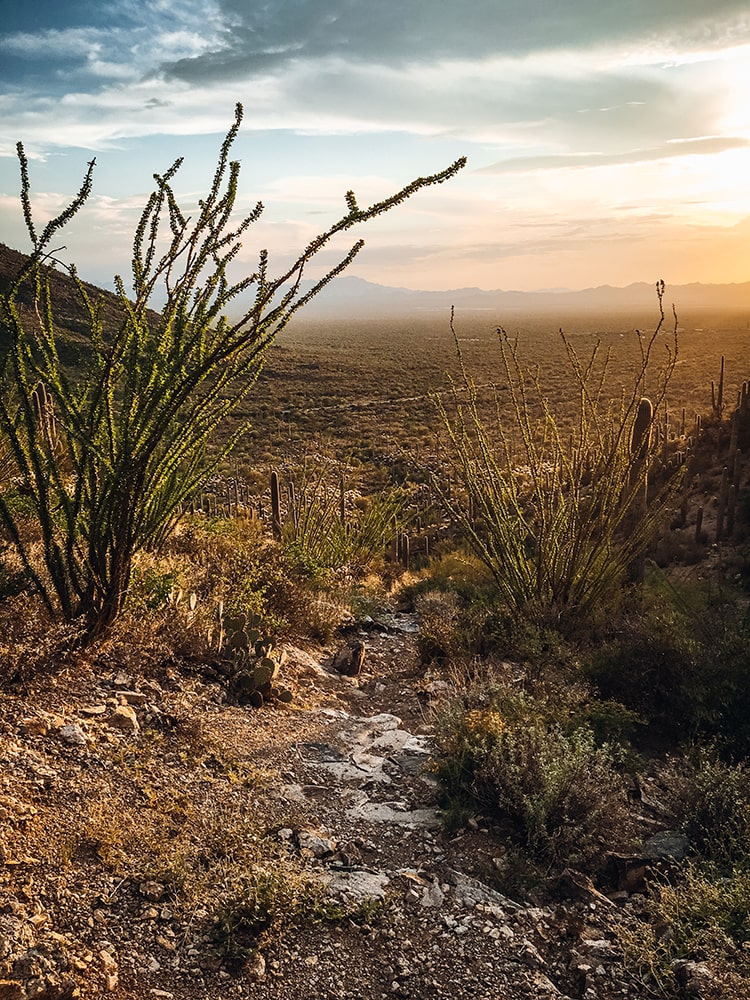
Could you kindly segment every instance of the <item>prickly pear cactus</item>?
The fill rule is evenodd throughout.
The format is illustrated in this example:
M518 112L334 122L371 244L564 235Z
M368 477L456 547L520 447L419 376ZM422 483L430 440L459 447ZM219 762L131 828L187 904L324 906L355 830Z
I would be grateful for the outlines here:
M277 648L277 639L264 633L261 616L252 614L221 615L220 632L223 656L230 661L229 680L229 693L238 703L260 708L267 702L275 700L285 703L291 702L292 696L290 691L275 684L281 666L285 657L283 651Z

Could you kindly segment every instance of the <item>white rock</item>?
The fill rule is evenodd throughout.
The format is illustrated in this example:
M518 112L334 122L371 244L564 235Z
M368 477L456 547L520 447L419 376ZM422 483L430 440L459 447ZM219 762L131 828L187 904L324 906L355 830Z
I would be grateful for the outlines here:
M358 901L364 901L368 899L382 899L385 895L385 889L390 880L384 872L375 873L364 870L355 870L347 872L338 872L332 874L328 883L329 890L335 895Z
M297 837L300 851L310 856L317 858L322 858L333 853L337 847L337 841L310 830L299 830Z
M440 907L444 903L445 895L440 887L439 883L433 883L424 888L421 900L421 907Z
M76 724L69 724L61 727L58 732L61 739L69 745L81 746L86 745L87 741L86 734L80 725Z

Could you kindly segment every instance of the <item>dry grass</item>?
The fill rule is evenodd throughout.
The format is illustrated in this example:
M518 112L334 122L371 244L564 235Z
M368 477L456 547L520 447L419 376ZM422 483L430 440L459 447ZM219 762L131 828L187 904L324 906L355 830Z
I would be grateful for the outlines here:
M617 934L626 965L642 986L644 995L674 1000L686 995L679 984L677 971L681 960L705 963L711 983L700 996L722 998L738 998L747 996L750 989L750 964L746 945L750 937L750 877L746 871L735 870L729 877L719 879L709 871L689 866L675 884L661 883L652 885L649 904L649 919L634 927L621 927Z

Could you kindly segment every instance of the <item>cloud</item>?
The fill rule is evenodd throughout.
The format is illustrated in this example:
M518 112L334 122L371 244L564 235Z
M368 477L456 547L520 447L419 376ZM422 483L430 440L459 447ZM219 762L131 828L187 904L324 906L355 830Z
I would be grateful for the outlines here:
M218 0L225 27L216 49L193 58L166 61L164 72L191 83L246 77L260 67L267 69L299 59L314 60L336 56L355 64L364 61L386 66L465 58L478 59L500 52L519 57L538 50L583 49L620 39L626 42L645 39L663 47L716 49L749 34L750 18L745 0L717 0L707 12L704 0L683 0L677 5L638 0L627 3L603 3L599 0L576 0L576 4L561 4L555 0L465 0L460 4L443 0L381 0L376 4L369 0L273 0L259 5L242 0Z
M18 32L0 37L0 50L10 54L30 59L53 56L57 59L87 58L92 50L100 50L103 41L108 37L109 33L95 28L89 27L39 31L34 33Z
M75 88L97 89L105 79L136 81L155 72L168 52L171 58L194 58L217 46L217 31L224 26L218 19L218 8L208 0L203 5L194 0L180 0L178 9L171 1L150 0L137 4L125 0L117 4L86 4L87 23L58 24L31 19L33 30L6 31L0 35L0 79L15 89L27 86L37 95L53 96ZM71 22L76 12L73 8L70 12Z
M319 213L338 214L342 191L353 186L362 203L466 152L470 168L432 199L430 191L368 230L368 260L397 273L400 259L409 265L412 284L443 279L452 259L478 271L468 283L488 283L493 261L519 260L513 279L555 251L584 254L595 240L627 249L627 232L661 209L676 228L688 218L727 223L746 212L750 136L750 11L746 0L719 0L708 10L704 0L577 0L567 5L556 0L206 0L74 0L70 4L15 6L0 38L0 194L17 190L17 166L9 158L19 137L37 162L32 172L35 190L74 191L90 151L102 151L96 189L113 198L150 185L150 169L163 169L180 152L188 156L178 179L180 193L204 191L237 99L244 103L247 118L234 151L243 162L243 183L270 205L261 233L271 249L295 245L318 228ZM120 202L104 200L93 207L92 248L111 217L119 233L133 216Z
M526 172L539 169L584 168L640 163L690 155L711 155L733 149L750 147L750 139L738 137L701 137L693 139L683 139L669 140L661 146L628 150L614 154L590 153L570 153L547 156L510 158L482 168L478 173L499 174L510 172Z
M672 6L637 0L627 5L588 0L566 6L547 0L472 0L461 5L434 0L381 0L269 0L263 4L240 0L130 0L91 10L92 24L1 35L0 79L8 80L3 118L15 134L6 133L5 148L19 135L42 143L102 148L125 137L162 134L221 132L236 98L243 99L254 128L298 130L326 134L386 131L448 137L499 147L505 159L588 153L617 156L634 147L652 148L668 139L714 134L718 95L712 75L727 53L717 49L731 34L735 48L750 35L750 15L743 0L719 0L708 18L698 0L681 0L678 22L665 31Z

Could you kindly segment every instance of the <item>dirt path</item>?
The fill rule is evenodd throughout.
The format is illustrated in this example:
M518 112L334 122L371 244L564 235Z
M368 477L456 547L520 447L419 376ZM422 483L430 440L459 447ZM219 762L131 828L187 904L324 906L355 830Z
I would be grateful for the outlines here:
M330 658L291 649L283 679L294 689L294 704L254 711L225 703L223 686L199 674L191 678L168 667L146 671L68 672L23 698L1 697L0 748L3 769L2 896L0 903L0 1000L63 1000L68 996L210 1000L239 997L285 1000L390 997L519 1000L584 997L603 1000L644 995L623 975L610 929L619 906L583 886L574 898L517 903L495 889L506 851L479 822L453 835L444 833L430 761L435 702L448 693L446 680L425 676L416 656L416 622L405 615L366 624L353 638L367 647L361 675L350 679L333 671ZM229 887L251 884L253 865L264 865L270 885L286 873L284 858L294 879L301 869L349 917L337 920L301 919L290 930L260 934L261 950L252 952L247 910L212 908L215 897L226 901ZM127 707L138 728L114 728L113 715ZM249 830L261 827L271 840L250 843Z

